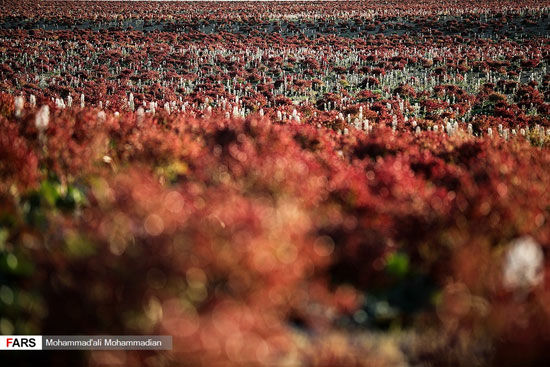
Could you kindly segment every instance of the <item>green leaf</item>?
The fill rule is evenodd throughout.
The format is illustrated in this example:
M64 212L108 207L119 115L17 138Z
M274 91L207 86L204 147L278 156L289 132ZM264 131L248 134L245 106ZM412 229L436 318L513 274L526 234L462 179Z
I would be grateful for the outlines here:
M46 180L41 183L40 190L40 194L45 201L52 206L54 206L56 202L59 197L59 193L57 188L55 184L48 180Z
M408 273L409 269L409 260L408 255L404 253L397 252L390 255L386 260L386 270L388 273L397 277L402 277Z
M20 254L16 255L15 253L8 253L0 256L0 272L4 272L8 274L18 275L23 276L31 275L33 273L34 269L33 265L24 257Z
M5 244L9 234L8 230L5 228L1 228L0 231L0 252L5 250Z

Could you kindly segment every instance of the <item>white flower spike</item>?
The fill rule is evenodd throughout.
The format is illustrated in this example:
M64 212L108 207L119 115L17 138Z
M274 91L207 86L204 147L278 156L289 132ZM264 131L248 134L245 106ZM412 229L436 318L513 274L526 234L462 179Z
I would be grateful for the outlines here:
M543 269L544 255L541 247L531 236L524 236L514 240L509 243L504 264L503 273L503 282L506 287L510 289L524 289L536 286L543 280Z

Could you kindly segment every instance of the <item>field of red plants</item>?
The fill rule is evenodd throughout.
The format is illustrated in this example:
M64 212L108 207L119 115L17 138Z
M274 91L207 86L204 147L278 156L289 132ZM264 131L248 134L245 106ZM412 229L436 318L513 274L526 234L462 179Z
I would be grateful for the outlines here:
M546 366L550 364L550 72L550 0L370 0L358 2L77 2L0 1L0 334L83 335L173 335L174 350L159 352L122 351L11 353L0 356L1 365L104 366L263 366L267 367Z

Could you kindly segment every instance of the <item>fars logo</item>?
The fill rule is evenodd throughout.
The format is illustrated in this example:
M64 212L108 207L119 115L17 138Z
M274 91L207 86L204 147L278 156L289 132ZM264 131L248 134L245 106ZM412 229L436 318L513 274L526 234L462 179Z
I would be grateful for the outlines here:
M42 350L42 336L36 335L4 335L0 337L0 350Z

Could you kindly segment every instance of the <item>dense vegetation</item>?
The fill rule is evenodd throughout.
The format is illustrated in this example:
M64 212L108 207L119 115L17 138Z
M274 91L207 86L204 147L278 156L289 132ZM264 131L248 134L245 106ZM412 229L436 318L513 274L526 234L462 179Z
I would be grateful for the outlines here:
M30 1L5 3L0 16L0 334L168 334L174 336L174 350L168 353L104 352L5 356L13 365L37 357L43 364L183 366L486 366L545 365L550 336L550 290L546 272L550 242L550 120L548 2L444 2L428 1L325 3L215 3L91 2L87 8L75 2L41 2L38 13Z

